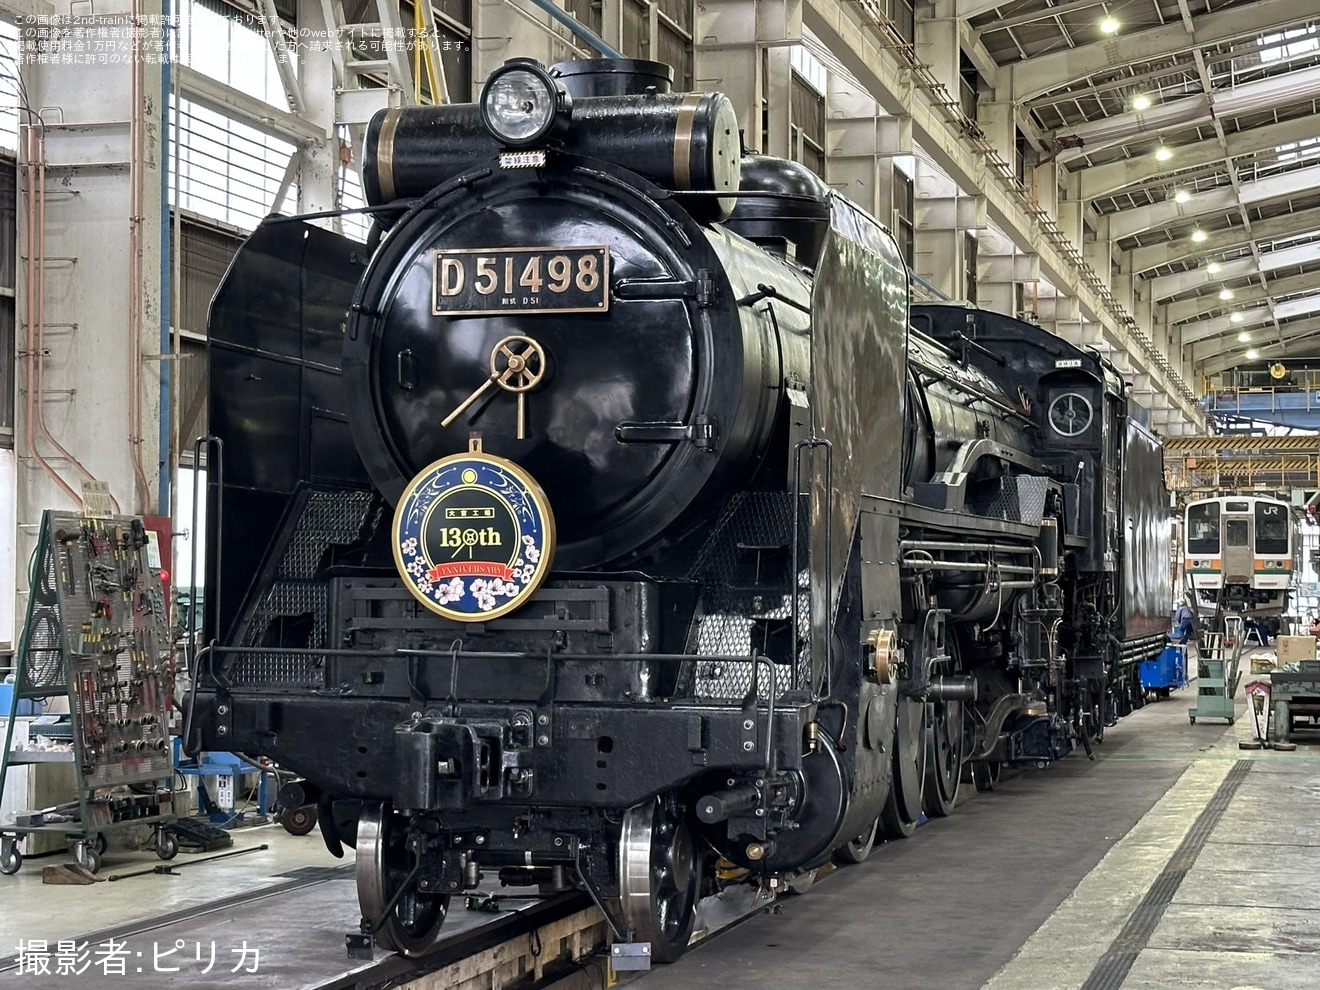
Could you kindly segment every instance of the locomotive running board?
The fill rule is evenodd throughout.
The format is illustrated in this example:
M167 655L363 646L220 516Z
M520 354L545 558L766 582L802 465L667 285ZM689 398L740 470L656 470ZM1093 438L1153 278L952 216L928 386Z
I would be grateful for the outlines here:
M1028 524L990 518L969 513L957 512L872 496L866 498L867 507L873 510L890 513L899 516L904 523L934 528L950 532L984 536L988 531L1029 540L1033 539L1040 533L1040 527Z

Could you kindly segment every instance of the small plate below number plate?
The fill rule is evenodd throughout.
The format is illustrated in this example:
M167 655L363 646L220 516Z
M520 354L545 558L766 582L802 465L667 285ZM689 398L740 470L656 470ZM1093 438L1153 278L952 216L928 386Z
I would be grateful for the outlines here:
M647 942L633 942L631 943L616 943L611 946L611 963L615 971L645 971L651 969L651 944Z
M373 937L369 935L358 933L346 933L346 940L347 956L351 959L357 959L371 961L374 957Z

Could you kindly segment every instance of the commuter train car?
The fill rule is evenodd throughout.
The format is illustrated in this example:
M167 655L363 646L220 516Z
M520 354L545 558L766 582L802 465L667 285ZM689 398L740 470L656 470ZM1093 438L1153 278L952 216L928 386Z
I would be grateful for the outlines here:
M207 643L196 659L185 745L262 753L305 776L299 801L315 802L329 849L355 845L363 932L406 954L428 952L454 895L496 872L505 880L584 886L624 942L649 943L650 958L670 961L686 948L698 898L716 888L719 856L757 882L865 857L877 834L908 836L921 816L949 815L965 770L986 788L1005 764L1043 766L1094 740L1141 696L1135 665L1160 651L1169 607L1167 506L1156 441L1129 418L1123 380L1104 362L1031 324L959 306L909 306L909 276L890 233L799 164L742 153L733 108L722 94L671 94L671 69L655 63L599 60L553 66L515 59L490 75L477 104L386 110L368 128L363 178L378 227L366 246L294 218L269 217L239 251L211 306Z
M1260 618L1280 616L1285 612L1299 552L1290 503L1270 497L1232 495L1190 501L1185 508L1183 533L1184 573L1187 585L1201 610L1241 613Z

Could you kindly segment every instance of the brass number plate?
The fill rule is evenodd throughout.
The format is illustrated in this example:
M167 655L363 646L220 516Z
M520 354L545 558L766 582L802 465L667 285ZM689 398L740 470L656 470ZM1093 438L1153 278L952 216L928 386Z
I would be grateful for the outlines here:
M568 248L484 248L435 251L433 273L433 314L450 316L501 313L580 312L607 312L609 303L609 246Z

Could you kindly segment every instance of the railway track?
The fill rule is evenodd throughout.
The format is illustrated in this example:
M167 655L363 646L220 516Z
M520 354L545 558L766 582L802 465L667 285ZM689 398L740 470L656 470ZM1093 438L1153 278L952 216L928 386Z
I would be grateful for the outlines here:
M353 866L310 867L289 874L269 886L76 936L26 941L26 952L0 958L0 979L19 977L27 988L83 986L126 980L141 990L177 985L182 977L193 990L383 990L387 987L443 987L447 990L538 982L549 972L573 968L579 960L601 953L608 943L606 923L585 894L571 893L542 899L531 890L501 892L498 913L469 909L456 897L436 951L419 960L377 951L371 961L348 959L344 937L357 926ZM42 946L44 961L33 958L32 946ZM117 960L115 970L106 967L112 948ZM59 973L71 959L74 968Z

